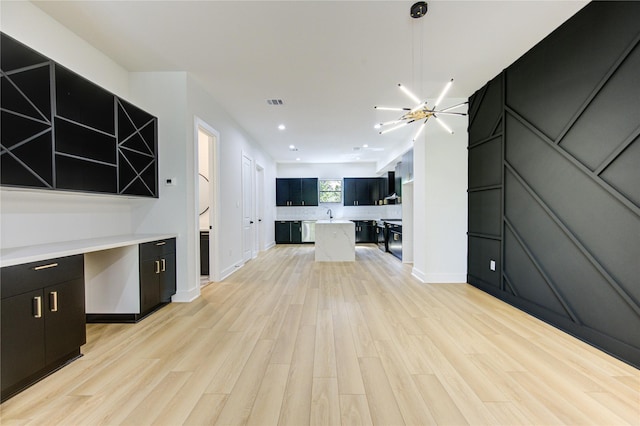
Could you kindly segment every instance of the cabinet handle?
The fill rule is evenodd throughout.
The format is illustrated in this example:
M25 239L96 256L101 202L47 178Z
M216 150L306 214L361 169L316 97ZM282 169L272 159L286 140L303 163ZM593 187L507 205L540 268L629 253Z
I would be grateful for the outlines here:
M49 293L49 297L50 311L53 312L57 312L58 310L58 295L57 291L54 291Z
M37 271L45 269L53 268L58 266L58 263L50 263L52 264L48 264L39 266L33 268L33 270Z
M162 268L161 266L161 270L163 273L166 269L166 261L163 257L161 260Z
M159 242L154 245L158 246L161 246L166 244L166 241L161 241L163 242Z
M38 296L33 298L33 316L36 318L41 318L42 316L42 296Z
M302 203L303 207L305 204L305 202L303 200Z
M399 235L394 233L394 238L393 236L394 241L400 240L399 239Z
M157 274L159 274L160 270L160 263L159 261L155 261L155 267L156 265L155 272Z

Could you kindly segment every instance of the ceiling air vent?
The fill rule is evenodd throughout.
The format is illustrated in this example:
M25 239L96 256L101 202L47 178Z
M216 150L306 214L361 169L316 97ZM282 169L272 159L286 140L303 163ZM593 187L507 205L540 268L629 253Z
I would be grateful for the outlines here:
M283 100L281 99L268 99L267 102L269 105L273 105L275 106L279 105L283 105Z

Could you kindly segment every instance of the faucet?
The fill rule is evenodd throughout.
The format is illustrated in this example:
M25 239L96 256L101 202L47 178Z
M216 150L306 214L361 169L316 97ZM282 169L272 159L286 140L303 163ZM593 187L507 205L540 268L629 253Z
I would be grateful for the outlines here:
M329 218L332 219L333 219L332 212L331 208L330 210L329 208L326 213L329 214Z

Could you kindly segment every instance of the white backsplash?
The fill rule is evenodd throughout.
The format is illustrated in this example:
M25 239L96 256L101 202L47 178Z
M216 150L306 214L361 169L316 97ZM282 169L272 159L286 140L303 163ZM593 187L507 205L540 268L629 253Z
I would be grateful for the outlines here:
M325 203L318 206L306 207L276 207L276 220L320 220L329 218L328 209L331 209L333 218L337 219L356 220L373 220L382 218L389 219L402 219L402 205L364 206L344 206L341 204Z

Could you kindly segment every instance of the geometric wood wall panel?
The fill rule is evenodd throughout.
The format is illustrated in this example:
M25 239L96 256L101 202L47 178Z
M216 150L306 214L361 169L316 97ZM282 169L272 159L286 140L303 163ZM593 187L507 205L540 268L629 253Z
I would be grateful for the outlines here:
M500 148L489 149L493 139L469 148L469 282L570 332L636 366L640 366L640 202L640 28L640 2L592 2L499 75L505 82L501 113ZM494 117L496 106L479 102L493 82L473 95L474 105L470 104L470 123L477 123L480 117ZM501 283L496 289L485 271L488 252L497 250L498 243L503 257L500 266ZM483 188L477 183L488 175L497 176L495 172L483 173L487 166L492 170L498 162L502 182L494 188ZM492 249L488 239L481 240L478 230L495 229L496 220L501 222L501 236ZM492 190L503 191L503 196L483 194Z
M502 115L502 78L499 76L491 81L474 95L470 99L470 111L474 111L473 118L469 123L469 145L472 145L500 132L499 121Z
M636 46L629 55L606 83L584 112L559 143L565 150L592 170L596 170L604 162L623 144L633 135L637 135L640 130L640 46Z
M557 312L557 302L561 301L570 314L566 314L575 322L628 343L640 343L640 327L629 327L630 324L638 324L640 320L636 306L627 302L607 281L591 261L584 255L515 178L507 173L505 220L509 221L521 241L517 242L513 239L506 239L505 244L505 263L511 263L505 267L505 271L526 269L531 269L531 261L538 265L536 269L543 272L548 281L536 282L530 281L528 276L506 276L521 296L527 292L540 292L548 289L556 289L555 295L546 299L538 299L535 303ZM510 252L520 250L524 247L530 252L530 258L526 258L523 264L515 263L523 259L510 258ZM540 289L526 288L538 284Z
M468 251L469 253L468 274L471 280L474 280L476 284L480 283L486 286L490 286L496 290L500 288L501 282L500 276L501 272L501 262L500 258L501 244L499 240L470 236L468 239ZM492 259L496 262L496 270L492 271L489 266Z
M606 182L630 200L636 206L640 207L640 135L630 145L601 173L600 177Z
M4 34L0 33L1 124L0 129L0 185L157 197L157 119L84 78Z
M501 156L502 150L502 137L499 135L486 142L469 147L468 151L469 163L468 177L469 181L469 188L473 189L502 184L502 160Z
M501 213L501 201L502 191L499 189L469 192L468 203L469 201L468 229L469 233L487 235L500 238L502 226Z
M637 17L640 13L640 2L592 2L587 13L577 13L571 25L565 25L544 40L509 67L506 82L506 98L508 106L517 110L524 117L552 140L558 138L567 124L616 62L637 36L638 24ZM613 9L619 8L621 3L628 13L622 14Z

